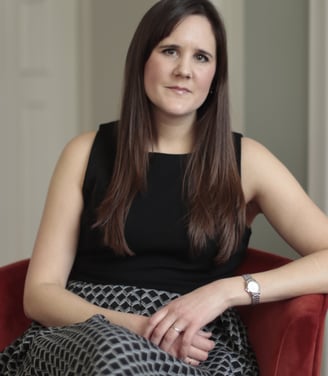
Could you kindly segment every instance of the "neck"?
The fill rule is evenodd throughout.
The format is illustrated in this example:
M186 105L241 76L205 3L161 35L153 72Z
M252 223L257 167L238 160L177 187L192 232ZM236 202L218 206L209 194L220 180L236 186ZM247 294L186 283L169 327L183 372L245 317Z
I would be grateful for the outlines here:
M172 119L164 118L156 120L157 135L158 135L156 143L152 147L152 151L157 152L172 154L186 154L191 152L193 147L194 135L194 118L187 119L189 120L176 118Z

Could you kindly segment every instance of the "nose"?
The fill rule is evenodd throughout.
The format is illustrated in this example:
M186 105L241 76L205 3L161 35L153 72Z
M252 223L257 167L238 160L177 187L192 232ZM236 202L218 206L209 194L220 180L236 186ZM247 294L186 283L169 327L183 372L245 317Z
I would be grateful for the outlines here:
M192 69L190 59L189 61L188 57L181 57L177 63L177 64L174 70L174 74L177 76L189 79L192 78Z

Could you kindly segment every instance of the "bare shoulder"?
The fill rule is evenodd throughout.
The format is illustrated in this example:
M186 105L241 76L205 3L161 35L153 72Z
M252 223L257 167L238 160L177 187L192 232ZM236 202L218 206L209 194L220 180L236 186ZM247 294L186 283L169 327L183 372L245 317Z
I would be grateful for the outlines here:
M78 180L81 185L87 165L91 149L96 135L96 131L91 131L79 135L70 140L65 146L61 154L57 164L56 169L57 174L68 172L72 177L75 176Z
M254 157L262 156L266 156L268 157L273 154L263 145L259 142L251 138L247 137L243 137L242 140L242 159L246 161L247 163L251 163L254 161Z
M75 153L82 154L89 154L94 141L96 135L96 131L89 131L91 132L86 132L76 136L67 143L64 148L63 153L72 154L74 155Z
M75 137L66 144L58 160L50 182L47 196L42 217L31 260L27 285L33 284L33 281L46 281L51 282L60 280L63 287L66 283L68 274L74 259L79 226L80 215L83 207L82 188L86 168L96 132L88 132Z
M270 151L263 145L259 142L251 138L245 137L242 140L242 151L241 149L242 156L241 160L242 166L242 172L244 179L250 179L258 184L261 182L265 184L266 182L273 183L275 178L279 177L281 184L285 179L289 180L292 176L285 165Z
M284 176L287 171L286 167L263 145L259 142L249 137L242 137L241 160L241 168L242 182L246 198L251 200L263 189L265 189L265 184L270 182L274 175L278 174L281 180L283 174Z

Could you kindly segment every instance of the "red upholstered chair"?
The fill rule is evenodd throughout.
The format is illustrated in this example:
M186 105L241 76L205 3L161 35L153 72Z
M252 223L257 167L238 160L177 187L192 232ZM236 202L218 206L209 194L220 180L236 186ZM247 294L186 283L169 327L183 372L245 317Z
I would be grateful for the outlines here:
M283 301L238 308L248 330L250 340L256 353L262 376L293 376L297 374L303 376L320 376L325 316L328 305L327 296L322 294L314 294ZM23 260L0 268L0 351L23 332L28 326L30 322L24 315L22 305L23 285L29 260ZM277 267L291 261L282 257L254 249L249 249L245 260L238 271L240 273L261 271Z

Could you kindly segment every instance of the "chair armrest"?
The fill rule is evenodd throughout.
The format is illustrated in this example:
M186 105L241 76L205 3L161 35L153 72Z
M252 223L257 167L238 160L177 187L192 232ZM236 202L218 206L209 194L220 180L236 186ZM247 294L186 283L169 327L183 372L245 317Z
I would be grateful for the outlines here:
M25 331L31 321L25 316L23 309L23 295L25 278L29 261L26 259L1 267L0 268L0 301L1 299L0 308L0 352L15 339Z
M282 376L295 375L300 369L303 376L320 376L325 317L328 305L327 294L314 294L306 295L287 300L261 304L257 306L248 306L238 307L241 317L247 328L250 341L257 357L261 375L270 376ZM290 260L282 257L257 250L249 249L245 261L238 271L240 273L253 272L268 270L288 263Z
M320 370L325 316L327 308L326 296L319 294L314 295L308 295L288 300L270 303L262 304L258 306L247 306L238 308L242 319L245 324L248 331L249 339L256 354L262 376L282 376L295 375L297 370L302 370L302 375L320 375Z

